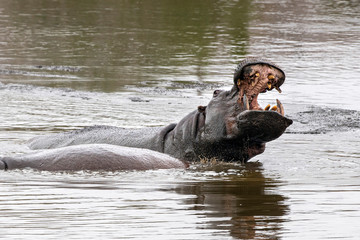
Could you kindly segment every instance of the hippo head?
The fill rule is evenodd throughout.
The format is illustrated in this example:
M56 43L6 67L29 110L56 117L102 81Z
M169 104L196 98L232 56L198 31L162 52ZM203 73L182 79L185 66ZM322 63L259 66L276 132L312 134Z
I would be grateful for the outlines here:
M277 106L261 108L257 100L259 94L275 89L281 92L280 87L284 82L285 78L284 72L274 64L266 60L253 58L248 58L239 63L235 71L234 78L234 87L229 91L219 90L215 90L212 99L206 107L199 107L199 113L202 114L199 122L197 139L194 150L205 157L209 156L218 158L225 161L238 161L245 162L254 156L264 152L265 148L265 143L273 140L281 136L287 127L292 124L292 120L284 117L284 108L278 99Z

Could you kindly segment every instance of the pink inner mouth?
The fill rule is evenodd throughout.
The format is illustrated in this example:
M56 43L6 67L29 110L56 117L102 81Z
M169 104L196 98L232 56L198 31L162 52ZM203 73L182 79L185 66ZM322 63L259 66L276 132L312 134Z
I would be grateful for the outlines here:
M252 110L263 110L259 104L257 100L258 99L258 95L254 95L250 97L249 100L249 108Z
M237 85L239 92L239 103L241 103L245 106L244 108L248 110L264 110L258 103L258 97L260 93L265 93L274 89L274 88L280 92L282 92L278 86L280 79L284 76L279 70L268 65L262 64L258 64L256 65L251 65L244 68L244 74L243 79L238 79ZM279 100L277 100L277 106L272 107L271 110L277 111L283 115L283 107ZM265 110L269 110L270 106L268 105Z

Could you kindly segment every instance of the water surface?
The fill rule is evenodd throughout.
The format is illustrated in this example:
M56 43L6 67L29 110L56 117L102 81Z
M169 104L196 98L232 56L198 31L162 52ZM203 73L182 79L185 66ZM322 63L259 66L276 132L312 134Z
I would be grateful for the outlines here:
M265 152L244 166L234 164L194 165L188 170L165 170L141 172L76 172L50 173L29 170L2 172L0 176L0 238L9 239L86 239L334 239L358 239L360 215L360 108L358 103L360 70L357 65L360 61L360 4L356 1L294 0L210 1L79 1L5 0L0 2L0 155L9 155L29 152L25 142L32 137L99 124L129 127L160 126L178 121L199 105L207 105L215 88L231 88L234 65L246 56L263 56L276 62L284 69L287 78L282 88L283 93L270 92L260 97L260 105L274 104L277 97L284 104L286 115L294 120L294 124L278 139L268 144Z

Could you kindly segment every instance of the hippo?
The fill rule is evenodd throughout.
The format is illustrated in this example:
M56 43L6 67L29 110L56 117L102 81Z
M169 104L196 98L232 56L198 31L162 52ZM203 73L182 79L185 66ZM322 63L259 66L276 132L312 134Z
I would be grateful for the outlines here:
M177 168L184 169L188 167L187 163L174 158L168 155L146 149L132 148L107 144L84 144L44 150L32 153L10 157L0 157L0 170L8 170L30 168L38 170L55 171L78 171L83 170L96 171L139 170L164 169Z
M187 115L176 124L175 123L162 127L153 127L133 129L110 126L92 126L78 130L33 138L28 142L30 149L50 149L83 144L108 144L135 148L148 149L167 154L182 161L195 162L204 159L215 159L228 162L238 162L245 163L255 156L264 152L266 143L280 137L288 126L292 125L292 120L285 117L283 105L277 99L277 105L272 107L269 105L262 109L257 100L260 93L265 93L274 89L281 93L280 86L285 82L285 73L275 64L265 59L259 58L246 58L238 64L235 70L232 89L228 90L214 90L212 98L207 106L199 106L192 112Z

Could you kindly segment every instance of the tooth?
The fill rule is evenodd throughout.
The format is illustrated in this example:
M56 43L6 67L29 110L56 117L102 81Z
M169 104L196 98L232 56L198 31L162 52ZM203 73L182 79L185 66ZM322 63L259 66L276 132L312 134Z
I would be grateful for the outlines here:
M271 105L269 104L263 109L266 111L270 109Z
M268 76L268 79L271 80L275 79L275 76L271 74L271 75Z
M238 79L237 84L237 86L240 86L240 79Z
M255 76L258 77L261 75L258 73L256 73Z
M269 110L273 111L277 111L277 106L274 106Z
M269 83L271 82L267 83L267 86L270 91L271 87L271 83Z
M279 87L275 87L278 92L281 93L282 93L282 91Z
M284 115L284 108L281 102L277 99L276 98L277 106L277 112L281 114L283 117Z
M254 87L255 85L255 81L253 81L252 83L251 81L251 86Z
M245 110L249 110L250 109L249 104L248 98L247 98L246 94L244 94L243 99L243 105Z
M239 95L239 101L241 101L245 93L244 94L244 89L242 88L240 88Z

